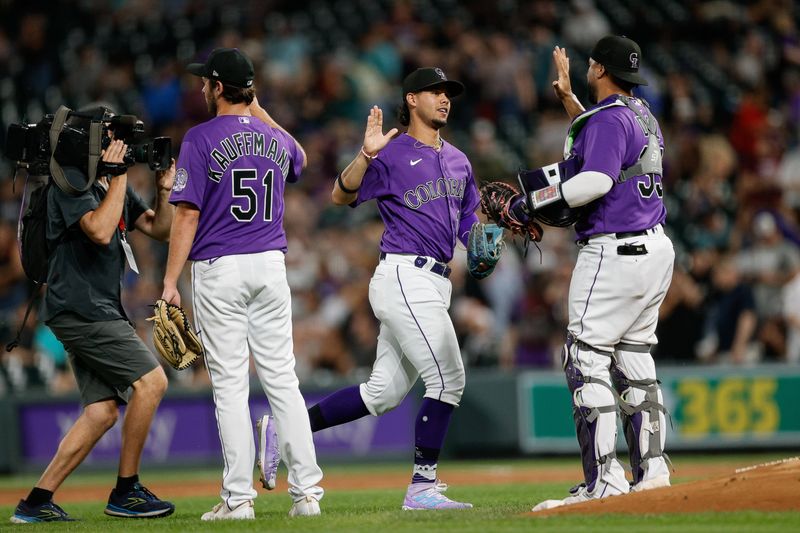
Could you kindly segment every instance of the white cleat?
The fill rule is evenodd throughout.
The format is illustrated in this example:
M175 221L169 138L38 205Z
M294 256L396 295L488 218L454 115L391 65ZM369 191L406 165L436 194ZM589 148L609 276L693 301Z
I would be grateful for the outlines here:
M575 504L623 494L625 493L608 484L600 482L593 493L589 493L585 486L581 485L573 494L561 500L546 500L533 507L532 511L535 512L557 508L562 506Z
M315 516L321 514L319 503L317 499L311 496L306 496L295 502L289 512L289 517L304 516Z
M631 492L638 492L671 486L669 475L662 475L653 478L641 481L630 488Z
M221 502L214 506L212 510L203 514L200 519L203 521L228 520L250 520L255 519L253 504L253 500L247 500L231 510L225 502Z

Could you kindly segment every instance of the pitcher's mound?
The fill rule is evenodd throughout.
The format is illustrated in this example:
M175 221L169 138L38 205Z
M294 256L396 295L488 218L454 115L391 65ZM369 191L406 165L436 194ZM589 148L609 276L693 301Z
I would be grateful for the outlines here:
M800 459L796 457L761 465L738 469L729 475L712 479L689 482L670 487L613 497L555 508L530 514L537 517L543 517L573 513L582 514L598 514L615 513L638 514L688 513L752 510L763 511L785 511L800 510Z

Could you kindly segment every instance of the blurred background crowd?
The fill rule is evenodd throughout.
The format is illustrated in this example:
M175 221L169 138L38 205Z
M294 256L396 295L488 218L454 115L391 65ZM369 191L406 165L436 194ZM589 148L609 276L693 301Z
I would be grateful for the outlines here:
M151 134L170 136L176 149L187 129L208 119L200 81L183 69L218 46L239 47L257 64L257 94L262 105L304 145L310 163L301 180L286 191L287 268L293 295L295 348L300 379L328 380L367 373L375 355L377 324L367 301L367 283L377 262L382 225L374 205L354 210L331 205L332 178L358 151L370 105L381 105L392 128L403 76L418 66L438 66L468 88L454 103L444 137L468 154L478 180L515 180L518 167L537 167L560 160L568 119L551 91L553 46L565 46L570 56L574 91L585 105L588 52L599 38L610 33L627 35L642 45L642 73L651 83L638 91L659 118L667 146L664 175L667 229L678 251L673 282L661 312L657 358L660 364L748 364L778 361L800 362L800 129L800 37L797 8L791 0L641 2L634 0L340 0L227 2L220 0L64 0L53 2L0 0L0 141L11 122L36 122L62 104L75 108L97 101L109 102L118 112L141 116ZM540 251L510 245L493 276L477 283L465 274L465 250L458 249L454 260L452 312L467 367L553 368L565 336L567 292L577 250L571 230L547 228ZM0 394L44 387L56 393L74 388L62 346L34 316L23 332L22 346L0 356ZM19 326L31 288L21 270L15 238L22 184L12 185L13 163L4 159L0 173L0 340L10 340ZM150 333L149 306L160 294L167 246L132 235L141 274L125 276L124 306L146 340ZM146 198L153 198L153 175L144 164L129 172L132 185ZM170 377L186 386L205 386L207 378L202 365ZM188 275L181 294L188 305Z

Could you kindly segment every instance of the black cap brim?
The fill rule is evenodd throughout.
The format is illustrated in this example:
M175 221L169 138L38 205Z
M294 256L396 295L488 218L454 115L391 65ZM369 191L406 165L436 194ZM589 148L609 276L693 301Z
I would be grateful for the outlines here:
M605 66L605 69L619 79L627 82L645 86L649 84L646 79L641 76L638 72L628 72L623 70L619 70Z
M186 69L191 74L202 77L208 77L206 74L206 65L202 63L192 63L187 66Z
M429 90L435 87L443 86L446 92L449 97L456 97L460 95L464 92L465 87L462 83L454 80L448 80L446 81L438 81L436 82L421 88L414 92Z

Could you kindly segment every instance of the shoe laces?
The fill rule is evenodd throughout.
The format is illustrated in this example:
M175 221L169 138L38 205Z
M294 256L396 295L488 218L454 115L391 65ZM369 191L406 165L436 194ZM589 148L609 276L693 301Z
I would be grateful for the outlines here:
M151 501L158 500L157 496L144 486L137 482L135 483L131 492L138 492L142 494L144 498Z

